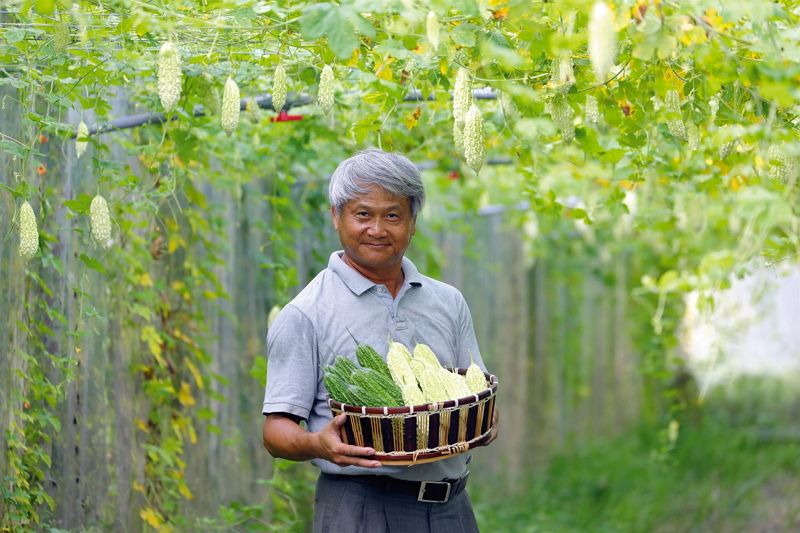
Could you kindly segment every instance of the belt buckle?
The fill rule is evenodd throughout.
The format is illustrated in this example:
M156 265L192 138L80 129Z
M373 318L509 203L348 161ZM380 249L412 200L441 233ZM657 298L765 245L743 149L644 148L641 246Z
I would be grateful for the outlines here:
M430 503L444 503L448 502L452 486L450 483L446 482L422 481L420 486L417 501L421 502ZM446 486L446 490L443 499L426 499L425 496L426 488L429 486L434 486L436 485L442 485Z

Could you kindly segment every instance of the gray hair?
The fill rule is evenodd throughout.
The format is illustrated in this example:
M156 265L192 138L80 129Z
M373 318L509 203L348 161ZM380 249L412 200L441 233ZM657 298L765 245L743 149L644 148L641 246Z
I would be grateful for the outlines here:
M392 194L409 199L412 218L416 217L422 207L426 195L418 168L406 157L401 154L386 152L379 149L372 148L361 151L341 162L332 175L329 187L329 199L337 214L340 214L345 204L349 201L369 192L370 186L377 185Z

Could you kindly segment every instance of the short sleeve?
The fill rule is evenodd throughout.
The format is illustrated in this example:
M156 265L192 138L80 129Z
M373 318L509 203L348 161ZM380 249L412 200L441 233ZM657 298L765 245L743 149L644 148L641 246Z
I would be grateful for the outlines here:
M459 368L468 368L473 361L482 369L486 372L486 368L481 355L476 336L470 311L466 301L463 296L459 292L458 299L458 345L457 355L458 359L457 363Z
M318 353L316 335L311 321L296 307L288 305L278 315L269 329L267 336L267 374L263 414L277 413L281 412L291 414L307 420L315 400L318 387Z

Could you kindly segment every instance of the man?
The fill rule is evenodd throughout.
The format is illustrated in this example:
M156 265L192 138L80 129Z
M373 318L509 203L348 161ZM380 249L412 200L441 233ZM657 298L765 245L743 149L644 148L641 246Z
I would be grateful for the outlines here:
M416 342L428 344L445 367L468 367L472 359L483 368L469 310L461 293L453 287L420 274L404 254L415 232L416 219L424 200L424 188L416 166L403 156L370 148L342 162L332 176L329 191L333 223L344 250L332 253L327 268L318 274L277 317L267 333L268 373L263 411L266 416L263 428L264 447L274 456L295 460L309 460L321 470L315 501L314 530L318 532L473 532L478 530L465 487L470 453L411 467L385 466L373 459L374 449L343 444L339 432L345 418L344 414L332 419L323 382L323 370L339 354L354 358L355 346L352 336L386 354L390 339L413 347Z

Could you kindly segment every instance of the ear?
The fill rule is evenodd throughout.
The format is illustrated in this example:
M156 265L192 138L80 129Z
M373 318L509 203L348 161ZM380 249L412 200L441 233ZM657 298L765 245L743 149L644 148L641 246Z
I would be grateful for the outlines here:
M335 206L331 206L330 210L331 216L335 230L338 231L339 227L339 222L338 218L339 218L336 213L336 209Z

